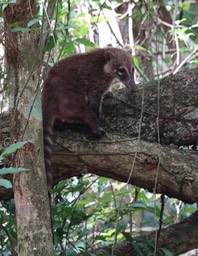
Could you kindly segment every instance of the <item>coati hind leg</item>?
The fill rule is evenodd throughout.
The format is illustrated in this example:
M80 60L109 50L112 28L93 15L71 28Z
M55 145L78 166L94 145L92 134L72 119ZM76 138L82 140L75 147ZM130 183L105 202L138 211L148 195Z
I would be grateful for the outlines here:
M98 121L98 119L96 115L93 111L89 106L85 106L82 108L76 109L72 109L72 116L73 114L76 118L73 119L81 121L90 128L92 133L95 138L100 138L101 136Z
M98 119L96 114L92 109L86 102L81 99L80 101L78 97L78 101L77 99L74 101L70 102L69 102L67 98L67 104L64 104L64 107L59 107L58 119L66 121L72 121L77 120L82 122L88 126L91 130L94 137L96 138L100 138L101 136ZM71 97L72 99L74 98L72 97Z
M79 109L79 120L81 120L84 124L88 125L91 130L93 135L95 138L99 138L103 135L100 131L99 123L98 119L99 113L98 111L97 114L88 106L87 106L82 110L83 109ZM98 117L97 115L98 113Z

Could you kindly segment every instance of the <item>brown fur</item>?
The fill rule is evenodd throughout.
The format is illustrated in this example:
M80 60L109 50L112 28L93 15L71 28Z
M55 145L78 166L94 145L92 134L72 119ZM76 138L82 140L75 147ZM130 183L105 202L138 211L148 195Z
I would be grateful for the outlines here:
M48 179L48 186L51 186L51 163L52 131L53 126L56 119L66 122L76 120L81 121L90 127L92 134L96 137L100 137L99 125L98 123L100 108L102 97L109 87L112 81L116 78L123 82L130 91L135 91L137 88L134 82L133 74L134 70L132 58L129 53L123 50L115 48L105 48L103 49L96 49L87 53L73 55L58 62L52 67L44 83L43 89L42 100L43 124L44 133L45 161L46 168Z

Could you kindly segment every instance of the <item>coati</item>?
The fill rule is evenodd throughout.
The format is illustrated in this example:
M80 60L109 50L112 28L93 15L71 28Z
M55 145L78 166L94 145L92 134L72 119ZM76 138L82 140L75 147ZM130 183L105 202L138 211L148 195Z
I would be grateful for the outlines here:
M65 122L74 120L81 121L90 128L94 137L99 138L101 134L99 128L99 115L101 102L103 96L110 86L111 83L116 77L128 88L130 92L138 90L134 82L134 65L130 54L122 49L114 48L98 48L87 53L77 54L66 58L58 62L51 68L47 77L44 82L42 96L43 129L44 141L44 153L45 163L48 181L48 185L49 191L52 184L51 169L52 130L56 119Z

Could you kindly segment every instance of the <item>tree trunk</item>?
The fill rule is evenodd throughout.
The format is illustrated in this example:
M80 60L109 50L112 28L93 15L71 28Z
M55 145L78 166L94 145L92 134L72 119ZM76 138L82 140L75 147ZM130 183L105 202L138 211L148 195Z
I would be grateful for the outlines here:
M15 204L16 206L17 228L18 245L17 248L18 255L24 256L31 255L53 255L53 250L52 235L50 213L50 207L48 198L46 177L44 163L42 139L42 123L40 93L40 74L39 69L41 64L38 58L39 54L39 35L36 31L36 27L28 28L27 23L36 17L36 1L27 1L21 0L14 4L9 4L5 9L4 14L6 37L6 53L10 104L11 110L11 129L12 141L28 141L22 150L18 151L15 157L15 165L27 168L27 171L15 174L13 180ZM25 30L22 32L12 32L13 25L14 23Z

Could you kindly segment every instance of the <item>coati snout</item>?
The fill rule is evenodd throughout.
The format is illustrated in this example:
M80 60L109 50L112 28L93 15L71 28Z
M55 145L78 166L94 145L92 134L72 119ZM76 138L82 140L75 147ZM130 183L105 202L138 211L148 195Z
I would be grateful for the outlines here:
M44 82L42 96L43 129L44 143L44 151L45 163L48 180L48 187L50 188L52 184L51 167L52 130L56 119L65 122L76 120L88 125L95 137L100 137L99 120L100 107L103 96L108 89L115 78L119 79L130 91L136 91L137 88L134 82L134 65L130 54L122 49L112 48L105 48L103 49L96 49L87 53L73 55L58 62L51 68Z

